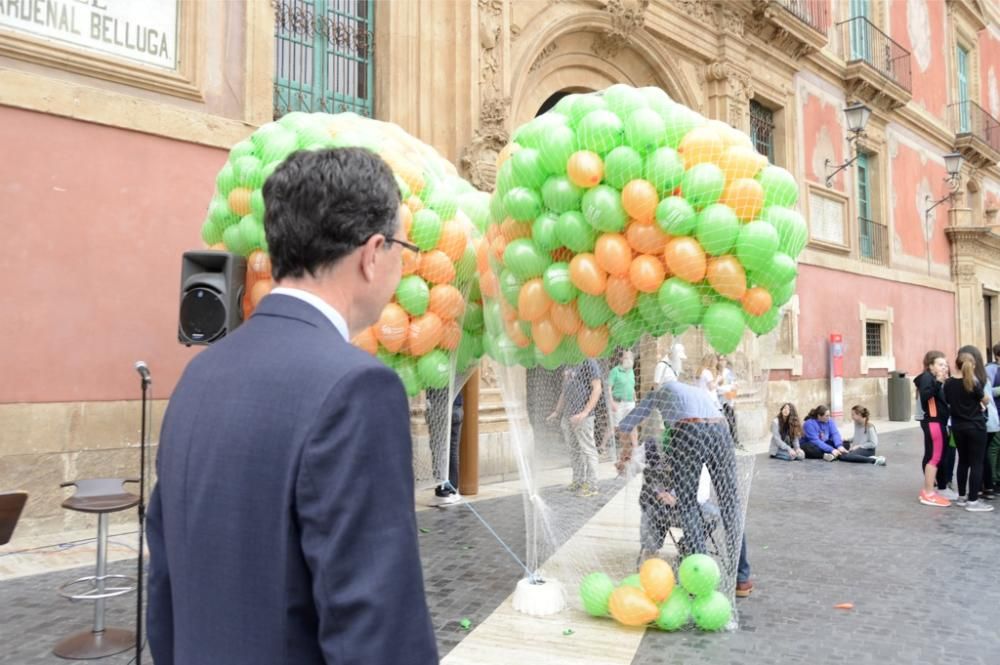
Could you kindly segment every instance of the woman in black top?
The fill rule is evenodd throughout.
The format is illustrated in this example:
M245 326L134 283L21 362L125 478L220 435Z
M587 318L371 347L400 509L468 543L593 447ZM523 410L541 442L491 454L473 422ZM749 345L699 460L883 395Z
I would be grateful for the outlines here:
M924 483L918 498L924 505L946 507L950 505L950 500L958 498L946 488L952 472L953 460L949 460L949 454L951 450L948 446L946 428L949 417L948 406L943 393L943 385L949 374L945 355L939 351L933 350L926 353L923 361L924 371L914 379L918 394L922 413L921 426L924 436L924 455L922 461L922 468L924 472Z
M959 353L956 363L961 378L949 377L944 386L944 393L950 408L952 427L958 453L957 479L959 498L956 504L965 506L966 510L977 512L993 511L993 505L979 501L983 472L983 458L987 439L985 405L986 396L983 388L986 382L985 369L977 363L972 353L965 351ZM964 498L968 479L968 501Z

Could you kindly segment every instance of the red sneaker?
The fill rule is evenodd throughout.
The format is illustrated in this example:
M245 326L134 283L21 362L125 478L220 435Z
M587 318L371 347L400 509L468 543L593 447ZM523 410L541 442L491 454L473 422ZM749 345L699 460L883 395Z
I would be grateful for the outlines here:
M750 580L743 582L738 582L736 586L735 595L737 597L744 598L750 596L753 589L753 584Z
M925 491L921 491L918 498L921 503L928 506L947 507L951 505L951 502L947 499L934 492L930 493L926 493Z

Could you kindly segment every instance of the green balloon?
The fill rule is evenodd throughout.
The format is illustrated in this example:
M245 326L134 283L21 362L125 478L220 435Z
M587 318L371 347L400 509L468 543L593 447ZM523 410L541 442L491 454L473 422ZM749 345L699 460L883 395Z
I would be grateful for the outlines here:
M649 86L638 89L649 107L662 115L670 109L675 104L666 92L659 88L654 86Z
M482 305L474 301L466 302L466 305L462 320L462 325L465 330L471 333L478 333L484 328L484 314Z
M505 269L500 275L500 289L503 296L510 305L516 308L518 305L518 300L522 283L511 270Z
M244 250L244 255L248 255L252 252L261 248L264 238L264 230L262 225L251 214L243 217L238 224Z
M643 160L639 152L629 146L620 146L611 151L604 159L604 182L620 190L629 182L643 177Z
M538 365L538 360L535 353L535 347L530 346L518 349L517 356L517 365L526 369L532 369Z
M220 170L216 177L216 186L218 191L223 197L228 196L232 189L236 188L237 181L235 168L232 163L227 162Z
M472 281L476 276L477 263L475 251L471 246L467 246L459 260L455 263L456 275L456 283L460 286L466 285Z
M542 200L538 193L534 190L523 187L515 187L508 192L504 198L504 205L507 211L512 218L518 221L533 221L540 213L542 209Z
M585 325L591 328L595 328L604 324L614 317L614 313L608 305L604 297L600 295L596 296L583 293L579 295L577 302L578 310L581 319Z
M250 201L251 211L255 218L262 224L264 223L266 210L262 192L262 190L258 189L252 192Z
M397 175L394 174L394 178L398 187L400 194L401 201L405 201L413 194L407 182Z
M756 335L764 335L776 328L780 321L780 308L776 306L772 306L772 308L759 317L755 317L745 313L745 319L747 327Z
M311 150L328 146L333 147L333 139L327 129L317 124L315 120L311 118L295 129L297 136L299 148ZM344 136L339 138L341 139L341 145L348 145L342 141L348 137Z
M647 108L641 108L632 112L625 121L624 131L627 144L642 154L646 154L655 150L661 145L665 131L665 125L661 116L654 110Z
M616 147L622 145L624 138L624 129L622 120L613 112L609 110L597 109L590 112L580 120L577 129L577 138L582 149L590 150L603 156Z
M227 250L230 252L244 256L248 255L248 249L245 244L245 239L241 230L241 225L238 223L225 228L223 232L223 242Z
M623 120L627 118L639 109L645 108L647 105L646 99L638 89L626 84L614 84L603 91L602 96L608 107L608 109L612 111Z
M691 603L690 596L682 589L675 589L660 608L660 613L656 621L656 626L665 631L675 631L687 626L691 619Z
M643 177L654 185L661 197L671 195L682 181L685 170L683 161L678 153L672 148L662 147L657 149L646 157L643 168Z
M694 208L699 209L716 202L722 194L725 186L725 176L719 167L711 163L699 163L687 170L681 182L681 191L683 196Z
M417 362L418 375L421 381L426 388L442 389L448 387L451 377L451 364L447 353L440 349L435 349L423 355Z
M215 224L211 218L206 218L203 223L201 231L201 237L205 244L210 246L222 242L223 233L221 229Z
M684 198L677 196L672 196L662 199L656 209L656 220L660 228L666 233L672 236L691 235L696 229L698 217L696 211Z
M566 95L559 100L551 110L551 112L562 115L568 120L570 117L573 104L577 98L581 97L581 95L576 93Z
M458 206L474 224L477 229L481 234L485 234L489 218L490 195L484 192L476 191L461 194L458 198Z
M697 287L677 277L670 277L662 284L657 294L658 303L668 319L675 325L696 325L702 320L703 310L702 301Z
M377 350L376 357L388 367L395 370L401 360L401 357L394 353L390 352L380 345Z
M447 187L443 185L438 185L429 192L424 200L428 208L436 212L443 219L452 219L455 215L459 207L457 196Z
M253 134L249 139L245 139L234 144L229 153L229 161L235 165L236 161L241 158L248 156L256 156L256 146L253 140ZM259 133L263 127L257 130Z
M557 230L559 223L559 218L556 214L546 211L537 217L532 227L532 239L539 248L544 251L551 251L561 246L561 242L558 237Z
M561 244L576 253L590 252L595 248L597 232L587 221L583 214L577 211L569 211L560 215L556 231L557 237Z
M503 263L519 280L525 280L541 276L545 270L551 263L551 257L540 249L532 240L525 238L519 238L512 241L506 246L503 256Z
M586 612L592 616L598 617L607 616L608 612L608 602L611 594L614 590L615 585L612 579L604 573L596 572L587 575L580 583L580 594L583 606Z
M456 374L460 375L465 373L475 361L475 359L472 353L471 345L467 341L469 336L464 333L455 352L455 360Z
M546 172L542 164L540 152L533 148L523 148L513 154L511 158L514 181L515 186L537 189L545 181Z
M496 356L493 358L506 367L511 367L516 365L519 357L518 353L520 349L505 333L496 337L494 344L494 348Z
M795 261L786 254L777 251L764 268L751 273L751 279L771 292L791 282L796 278L798 270Z
M293 131L297 131L298 128L312 123L312 116L308 113L300 111L292 111L282 116L277 122L284 127Z
M708 595L694 600L691 610L691 615L696 625L701 629L707 631L716 631L722 629L729 623L732 613L732 609L729 599L722 593L717 590Z
M552 175L544 183L541 190L542 199L546 208L557 213L561 213L580 208L581 200L583 196L583 190L575 185L564 175Z
M234 164L234 169L237 181L242 186L249 189L255 189L261 187L264 181L262 170L263 164L258 158L251 156L244 156L236 160Z
M631 309L624 317L615 317L609 325L609 330L611 338L611 343L617 348L630 348L640 339L646 326L638 307Z
M661 302L655 294L647 293L640 293L637 299L637 303L636 308L632 311L637 311L640 315L642 320L647 328L659 327L668 323L668 317L666 312L662 306Z
M222 231L228 227L239 222L240 218L237 214L232 211L225 197L216 195L211 199L208 210L208 218Z
M494 338L502 332L504 327L504 321L502 314L501 302L496 299L491 299L484 304L484 321L487 337ZM503 275L508 274L506 270L500 277L500 284L503 285ZM491 358L496 356L492 353L490 353ZM501 294L503 292L501 287Z
M607 110L607 104L600 95L592 94L576 95L570 111L570 123L572 127L578 128L581 123L591 112L599 110Z
M540 154L542 167L550 174L565 174L567 162L570 156L579 149L575 132L569 127L564 125L551 127L542 138L537 148Z
M764 206L768 207L774 205L788 207L794 206L798 200L799 190L794 178L788 171L778 166L770 165L760 171L756 177L764 192Z
M421 316L427 311L429 300L429 288L424 279L416 275L409 275L402 278L397 286L395 294L398 304L412 316Z
M698 597L710 595L718 586L721 576L718 564L713 558L705 554L697 553L685 557L678 570L678 578L681 585L689 594Z
M728 302L719 302L709 306L705 311L701 323L707 341L719 354L729 354L735 350L742 338L745 326L742 308L738 305Z
M564 115L546 113L531 120L517 129L512 136L512 141L523 147L541 150L547 136L553 131L559 128L568 128L569 120Z
M708 254L718 256L729 252L735 244L740 231L740 222L733 210L724 204L712 204L701 211L698 216L696 224L696 238Z
M408 397L414 397L420 393L423 388L419 375L415 359L404 357L396 367L396 371L403 384L406 393Z
M423 251L428 251L436 247L440 238L443 224L439 215L432 210L425 208L414 213L410 232L410 236L413 242Z
M680 104L674 104L663 112L665 127L664 145L676 149L689 131L703 124L704 120L698 113Z
M548 370L555 370L565 364L564 353L558 348L550 354L544 354L535 346L535 353L536 359L539 365Z
M764 221L753 221L741 227L736 244L736 254L745 269L752 272L761 272L765 270L776 252L779 244L778 233L772 225Z
M619 232L624 230L628 216L622 204L620 192L615 188L604 185L599 185L588 190L583 196L581 203L581 210L585 218L596 230L606 232Z
M543 277L543 286L546 292L553 301L562 304L566 304L572 301L578 294L578 290L571 282L568 264L564 262L555 262L546 268Z
M496 193L490 198L489 209L489 220L498 225L502 223L507 217L507 212L503 202L504 198L498 189Z
M515 186L513 172L513 164L512 160L508 159L502 165L497 172L495 193L503 197Z
M796 278L769 290L772 297L772 308L777 309L787 303L796 292Z
M779 238L779 250L796 259L808 241L808 230L805 222L801 214L794 210L776 206L772 206L764 209L759 218L772 224L778 232Z
M577 344L575 336L565 336L556 351L562 354L563 364L570 365L576 365L581 363L587 359Z
M632 587L641 589L642 587L639 574L633 574L624 578L619 586L626 587Z
M260 129L250 138L256 141L259 156L265 164L282 161L298 148L298 139L295 132L286 129L277 124L273 124L274 130L262 137L258 136Z

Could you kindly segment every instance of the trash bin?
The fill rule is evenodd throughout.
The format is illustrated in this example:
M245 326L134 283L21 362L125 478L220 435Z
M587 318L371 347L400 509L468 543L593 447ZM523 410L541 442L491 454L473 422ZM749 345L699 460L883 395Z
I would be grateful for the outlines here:
M890 373L888 380L888 413L890 421L901 422L911 420L911 406L912 400L911 383L904 372L894 372Z

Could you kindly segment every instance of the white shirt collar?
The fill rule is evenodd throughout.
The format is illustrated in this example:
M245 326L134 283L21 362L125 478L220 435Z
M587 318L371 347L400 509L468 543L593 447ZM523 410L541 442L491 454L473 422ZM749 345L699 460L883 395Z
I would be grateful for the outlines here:
M274 294L284 295L297 298L313 306L321 312L334 326L346 341L350 341L350 337L348 327L346 321L340 313L323 299L309 292L299 289L287 287L277 287L270 292Z

